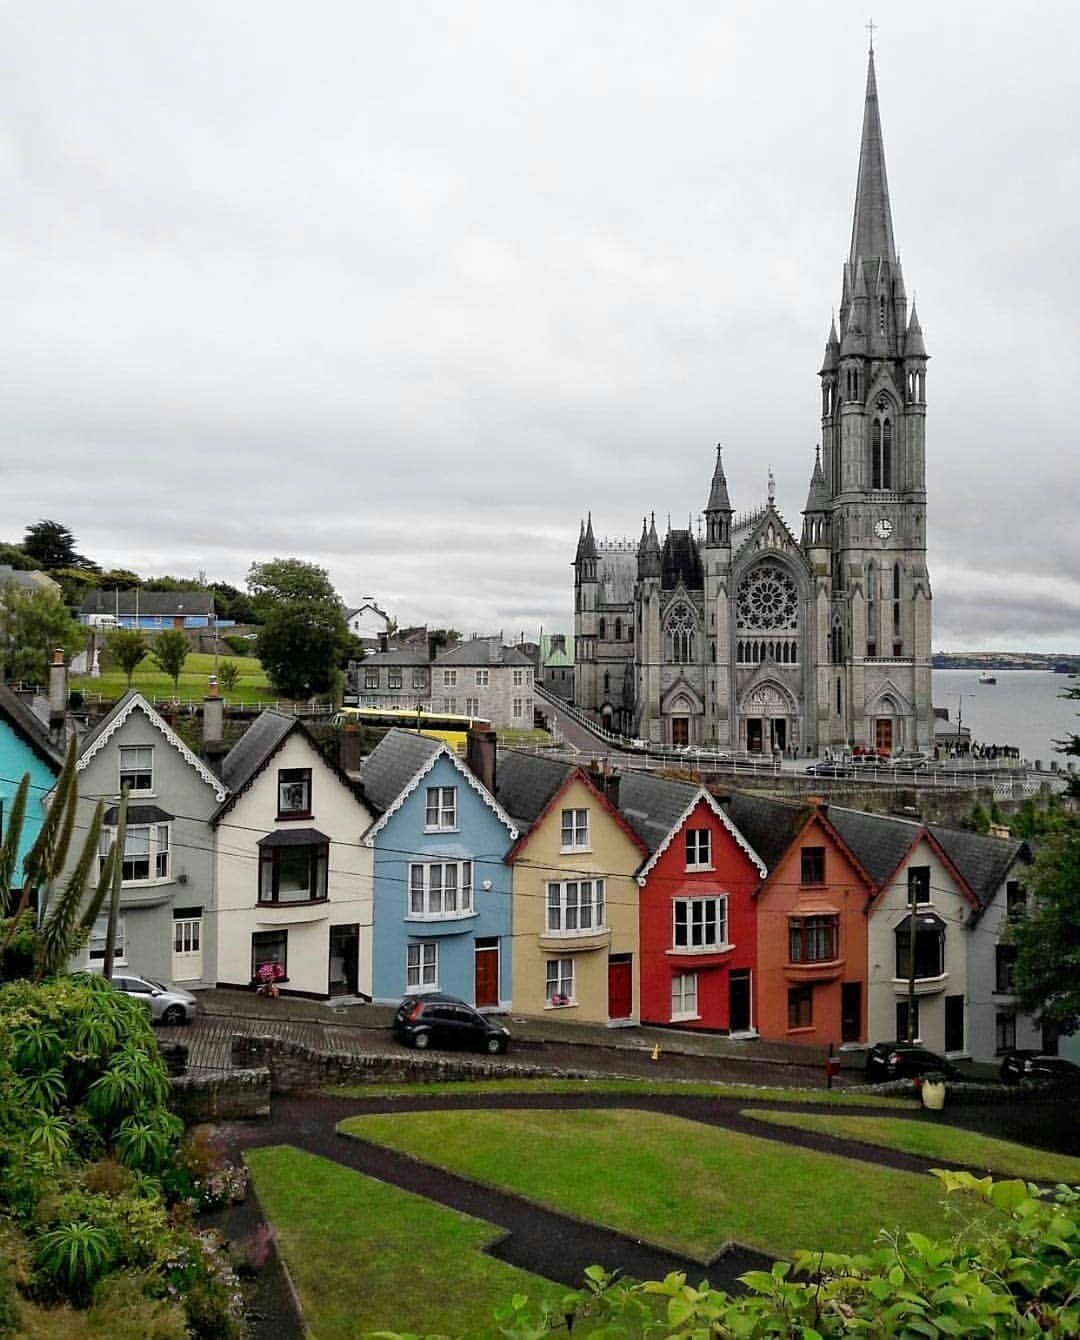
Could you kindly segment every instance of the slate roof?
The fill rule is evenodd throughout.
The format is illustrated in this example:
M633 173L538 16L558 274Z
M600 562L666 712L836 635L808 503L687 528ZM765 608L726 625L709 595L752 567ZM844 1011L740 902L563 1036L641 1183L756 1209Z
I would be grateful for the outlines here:
M360 771L361 783L365 799L380 813L388 808L425 764L443 747L440 740L395 728L388 731L373 751L364 761Z
M119 592L95 590L86 592L80 613L84 615L97 614L108 614L134 617L137 609L139 616L160 617L175 617L191 615L208 615L214 612L214 601L212 592L200 590L187 590L159 592L133 589Z
M496 665L515 666L532 666L532 660L515 648L500 645L496 639L482 638L475 638L462 643L436 658L435 665L485 666Z
M910 847L923 828L922 823L890 816L871 814L829 805L826 812L829 819L869 876L879 888L892 876Z
M63 752L51 741L47 726L22 699L5 685L0 684L0 719L5 719L13 731L48 765L58 771L63 767Z
M267 709L259 715L221 762L221 777L233 795L243 790L274 753L288 734L299 725L298 719L274 709Z
M499 804L520 825L532 825L574 769L576 765L508 749L499 753L497 761L495 795Z
M764 863L770 874L786 852L811 813L811 807L772 798L737 793L723 806L732 821Z
M404 648L377 652L354 663L360 667L373 666L427 666L429 662L429 657L425 651Z
M693 535L689 530L670 530L664 540L661 559L662 569L662 590L672 590L681 582L687 590L694 591L704 588L704 574L699 551Z
M620 775L618 809L653 856L700 791L700 787L686 782L656 777L644 772L630 772Z
M1026 843L1016 839L1005 839L937 825L930 825L929 829L978 900L981 912L987 907L1005 880L1008 872L1018 857L1027 852Z

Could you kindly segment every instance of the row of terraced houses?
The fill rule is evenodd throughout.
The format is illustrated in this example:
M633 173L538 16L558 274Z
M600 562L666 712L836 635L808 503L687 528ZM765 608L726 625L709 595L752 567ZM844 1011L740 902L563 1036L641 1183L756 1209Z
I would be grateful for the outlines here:
M496 749L492 732L475 732L464 760L438 741L396 730L387 733L356 774L341 772L296 718L267 710L226 753L220 699L206 700L203 749L196 754L139 694L132 691L80 742L78 762L83 827L99 797L106 803L103 853L115 830L121 788L129 790L117 975L126 969L188 985L249 987L267 962L279 965L283 991L394 1002L410 992L443 989L483 1008L618 1024L650 1023L824 1045L905 1037L913 941L917 1034L932 1048L985 1060L1012 1046L1040 1045L1034 1021L1017 1012L1010 990L1011 954L1002 932L1023 903L1022 871L1029 854L1021 842L836 807L737 794L721 800L700 786L641 773L602 776L554 758ZM37 795L46 795L59 762L31 714L10 709L3 726L22 751L3 771L11 776L31 756ZM84 956L91 967L104 957L105 926L100 922Z

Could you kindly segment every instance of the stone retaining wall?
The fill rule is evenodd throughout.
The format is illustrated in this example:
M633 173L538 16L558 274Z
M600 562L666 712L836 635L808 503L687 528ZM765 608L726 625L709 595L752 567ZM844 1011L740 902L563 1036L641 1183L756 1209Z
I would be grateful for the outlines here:
M431 1056L412 1052L344 1055L319 1051L297 1042L270 1036L235 1036L232 1041L232 1065L240 1067L261 1067L269 1071L271 1091L275 1093L314 1089L348 1083L421 1083L500 1078L553 1078L590 1079L599 1077L598 1072L582 1068L556 1068L456 1055Z
M264 1119L270 1117L271 1077L269 1069L262 1067L188 1074L170 1079L171 1107L188 1124L212 1120L245 1120Z

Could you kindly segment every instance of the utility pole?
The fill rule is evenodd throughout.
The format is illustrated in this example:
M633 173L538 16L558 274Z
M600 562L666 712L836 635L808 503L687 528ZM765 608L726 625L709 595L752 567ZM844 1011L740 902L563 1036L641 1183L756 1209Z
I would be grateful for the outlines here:
M907 1004L907 1042L914 1043L916 1034L915 1024L916 936L916 885L909 868L908 876L909 942L909 962Z
M125 784L120 799L115 841L116 847L116 855L112 875L105 952L103 964L103 976L106 981L111 981L115 953L123 861L126 836L127 807L129 788Z
M958 702L957 727L956 748L957 756L959 757L961 750L962 707L962 703L965 697L974 695L968 694L958 694L954 695Z

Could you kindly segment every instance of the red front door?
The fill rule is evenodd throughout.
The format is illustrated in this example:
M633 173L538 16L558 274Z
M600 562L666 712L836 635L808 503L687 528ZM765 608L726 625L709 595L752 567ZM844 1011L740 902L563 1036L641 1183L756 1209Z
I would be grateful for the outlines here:
M632 1016L633 998L632 957L628 955L609 957L609 1019L626 1019Z
M494 1007L499 1006L499 948L498 939L492 940L477 940L475 944L475 956L474 999L477 1008Z
M891 719L880 718L875 721L875 745L878 752L882 754L891 754L893 745L893 723Z

